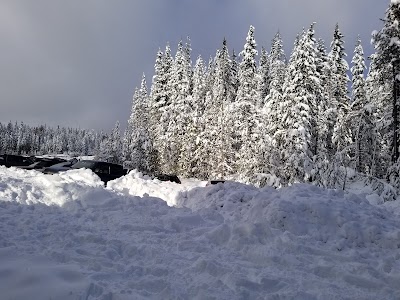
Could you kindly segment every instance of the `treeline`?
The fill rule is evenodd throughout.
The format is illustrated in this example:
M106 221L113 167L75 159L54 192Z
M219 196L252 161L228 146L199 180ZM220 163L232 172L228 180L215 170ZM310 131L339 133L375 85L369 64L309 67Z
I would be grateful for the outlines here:
M91 130L71 128L67 128L58 126L55 128L44 125L36 126L30 126L21 122L4 124L0 123L0 153L31 155L56 154L68 154L72 156L87 155L93 155L99 158L116 162L120 162L119 157L121 152L122 146L119 125L118 121L114 130L110 133L98 132Z
M254 27L250 27L243 50L237 55L228 51L228 45L225 39L215 55L206 62L200 55L192 66L190 40L178 44L176 54L172 56L170 46L157 53L154 75L149 92L144 75L140 86L134 93L131 116L123 139L123 158L141 170L156 170L204 179L232 177L261 185L271 180L276 185L285 185L297 182L311 182L325 187L344 188L348 177L354 173L364 177L387 181L399 188L398 172L399 168L398 151L399 140L394 129L398 129L398 114L397 105L394 101L393 80L399 72L394 68L396 59L400 56L399 3L391 3L386 13L383 29L373 34L376 52L372 56L367 70L361 40L356 41L350 65L346 60L343 35L337 25L334 31L332 40L328 49L323 40L315 38L314 23L296 37L291 55L285 55L280 34L276 34L268 51L263 47L258 52L254 32Z

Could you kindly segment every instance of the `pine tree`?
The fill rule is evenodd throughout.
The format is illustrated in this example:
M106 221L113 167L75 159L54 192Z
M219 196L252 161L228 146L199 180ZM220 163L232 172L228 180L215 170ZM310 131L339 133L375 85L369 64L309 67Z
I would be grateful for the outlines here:
M332 88L332 103L334 116L329 121L334 122L332 136L332 142L333 146L332 153L339 153L348 147L351 143L351 133L348 124L347 125L350 101L348 94L348 89L347 85L350 80L347 74L349 67L345 59L346 55L344 48L343 34L340 32L338 24L336 24L333 37L333 40L331 44L331 49L329 56L332 72L331 76L332 82L331 86Z
M391 81L387 79L392 75L390 64L383 68L377 68L376 57L374 53L370 58L370 64L366 80L366 92L369 104L375 121L375 130L376 138L374 144L374 156L370 167L372 175L379 178L383 178L391 162L392 154L391 149L392 133L390 129L392 113L392 108L390 104L392 103L392 94L391 90L392 86Z
M230 137L227 131L227 115L228 107L233 101L235 97L234 87L232 84L231 61L226 41L224 38L222 49L217 51L215 59L215 73L212 91L212 102L209 102L207 106L206 117L206 130L208 134L208 140L209 146L212 146L213 150L210 150L209 162L212 167L213 165L211 176L218 178L225 178L230 173L232 157L232 153Z
M166 154L166 150L168 143L167 132L170 120L170 108L174 91L171 88L171 83L173 70L172 70L174 61L171 55L171 49L169 44L167 44L164 53L158 53L155 68L155 76L151 90L151 93L149 103L149 119L151 138L154 144L154 152L158 157L159 166L163 169L159 171L166 172L169 164L169 159Z
M367 103L366 86L364 76L364 71L366 68L363 49L362 47L360 38L358 38L354 52L351 71L352 75L352 100L350 116L350 125L352 132L354 147L354 167L358 172L362 172L371 175L371 169L374 153L374 144L376 141L375 126L372 114L372 107Z
M319 161L326 163L329 159L329 149L332 149L332 141L329 127L330 123L329 120L333 110L331 99L332 89L331 70L328 56L326 52L325 43L322 39L318 39L316 47L317 53L317 71L320 75L320 82L322 89L322 93L317 101L317 108L318 112L317 121L317 140L315 152ZM331 132L333 132L333 125L331 125Z
M165 158L164 161L168 162L167 167L167 173L179 174L183 171L182 166L180 163L182 149L185 143L185 137L188 125L190 121L190 116L192 108L192 98L190 93L191 85L191 67L189 64L190 59L188 57L187 49L184 49L182 41L180 40L173 64L171 78L169 87L172 91L171 103L168 109L168 125L165 137L163 154Z
M281 175L285 182L291 183L301 181L299 182L312 180L313 158L317 134L316 121L318 112L317 108L318 104L316 101L321 93L320 76L317 70L317 55L315 46L314 29L314 24L312 24L307 32L303 35L298 44L293 51L289 62L287 76L284 86L283 98L284 102L282 108L285 112L282 120L284 128L282 151L284 164Z
M117 120L109 138L109 146L108 144L109 150L107 160L108 162L117 163L122 163L122 141L121 139L120 124Z
M183 176L190 177L197 176L202 178L202 173L207 168L205 165L207 161L202 155L201 147L203 146L201 142L201 137L204 133L205 127L204 115L205 109L205 99L207 91L206 86L206 68L203 60L201 56L199 56L196 61L193 73L193 89L192 93L193 101L193 108L192 113L189 119L190 124L186 133L186 142L183 146L181 158L181 163L184 167Z
M270 76L270 58L267 51L266 51L264 47L262 47L261 53L259 61L258 76L258 86L257 90L258 96L258 101L257 105L259 108L263 108L265 104L265 99L268 94L269 94L270 84L271 79Z
M250 26L243 51L239 54L243 57L239 65L239 85L236 100L232 102L227 113L229 117L227 121L229 131L228 134L233 140L232 147L236 153L235 165L232 166L234 170L246 177L250 174L258 173L264 163L263 158L263 147L264 143L261 131L262 125L260 111L256 109L257 99L257 68L255 59L258 53L256 49L256 42L254 38L254 27Z
M270 60L270 83L268 96L266 96L264 109L265 126L263 134L266 138L266 147L269 147L268 151L265 151L265 159L267 162L268 167L263 171L269 173L275 173L275 169L279 169L281 165L280 156L280 149L282 145L281 133L282 131L282 112L281 108L283 99L282 96L282 88L285 78L285 70L286 72L285 60L286 60L283 48L283 43L279 31L272 40L271 48L269 60Z
M238 76L239 72L239 67L237 59L237 56L233 48L232 52L231 65L231 77L234 94L237 94L238 89L239 85L239 80Z
M376 51L375 63L379 72L393 75L385 79L389 81L394 81L392 89L392 96L391 103L387 103L387 107L391 110L391 115L389 118L388 126L387 130L392 133L390 148L391 159L393 163L399 159L400 153L400 136L399 132L400 124L400 107L397 99L400 94L400 62L399 58L400 54L400 2L392 0L386 12L383 29L373 34L373 40ZM391 67L391 72L386 69Z
M148 99L149 99L145 75L143 74L140 88L137 92L134 98L132 108L133 111L132 116L132 126L133 124L131 143L131 161L133 166L140 171L149 172L155 172L158 168L158 156L153 144L149 129L150 129Z

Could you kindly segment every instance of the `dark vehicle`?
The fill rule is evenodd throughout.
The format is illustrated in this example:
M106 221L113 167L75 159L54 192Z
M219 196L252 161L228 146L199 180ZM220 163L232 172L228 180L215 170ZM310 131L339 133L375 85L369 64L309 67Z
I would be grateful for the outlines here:
M215 185L219 183L225 183L225 180L211 180L207 182L206 186L213 185Z
M33 160L29 157L18 155L4 154L0 156L0 165L3 165L7 167L16 166L27 166L33 163Z
M161 181L167 181L174 182L180 184L181 184L181 182L177 175L160 174L156 174L151 176L153 179L155 178Z
M62 171L66 171L71 169L72 165L76 164L79 161L76 159L72 159L72 160L55 164L49 167L46 167L43 171L43 173L48 174L52 174L57 173Z
M44 171L44 169L51 166L61 162L65 162L65 160L63 159L53 158L55 159L49 158L36 158L36 161L33 163L27 166L20 166L20 168L28 170L30 170L34 169L40 171Z
M87 160L82 160L71 166L71 169L77 169L84 168L91 169L95 174L99 176L102 181L106 184L108 181L116 179L122 176L126 175L126 170L122 168L124 167L121 165L101 161Z

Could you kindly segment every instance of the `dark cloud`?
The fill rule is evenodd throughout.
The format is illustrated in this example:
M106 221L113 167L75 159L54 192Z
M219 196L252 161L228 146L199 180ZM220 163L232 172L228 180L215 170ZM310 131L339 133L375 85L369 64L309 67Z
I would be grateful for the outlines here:
M371 54L373 50L369 44L372 30L379 28L389 1L363 0L304 0L300 1L286 0L138 0L1 0L0 5L0 39L1 43L0 66L0 121L18 120L33 124L43 123L67 126L110 129L117 119L124 125L128 117L134 88L140 84L140 79L144 71L150 86L156 52L159 47L163 49L168 41L174 51L179 40L190 36L193 50L193 61L199 53L206 59L213 55L226 36L230 50L238 52L242 49L249 26L254 25L256 29L256 39L259 46L269 47L274 34L279 30L284 38L285 49L289 53L297 33L315 21L317 36L323 38L329 45L334 26L338 22L346 38L346 48L350 61L357 34L362 37L366 54Z

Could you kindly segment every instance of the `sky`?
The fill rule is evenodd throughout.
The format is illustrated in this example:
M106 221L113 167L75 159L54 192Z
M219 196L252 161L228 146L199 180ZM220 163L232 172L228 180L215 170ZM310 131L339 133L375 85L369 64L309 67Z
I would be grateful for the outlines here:
M1 299L113 300L180 299L305 299L309 300L350 299L355 300L400 299L400 200L385 202L364 182L348 176L347 190L326 190L310 184L299 184L277 189L270 187L259 188L236 182L205 186L205 181L181 178L182 184L154 180L134 170L122 177L108 182L106 187L90 169L80 169L48 175L36 171L0 166L0 289Z
M324 39L329 46L336 22L345 36L345 47L350 63L356 39L360 35L367 56L374 52L370 43L372 31L382 28L382 20L390 0L245 0L68 0L0 0L0 122L19 121L32 125L44 124L66 126L110 131L117 120L123 129L129 117L134 89L140 85L142 74L146 76L148 87L150 88L156 54L160 47L163 51L168 42L171 46L174 55L179 40L190 37L192 48L192 62L200 55L207 60L219 49L225 36L230 51L241 52L250 25L255 26L255 38L260 51L262 45L268 50L273 37L279 29L282 36L287 56L289 56L295 37L302 29L315 22L316 37Z

